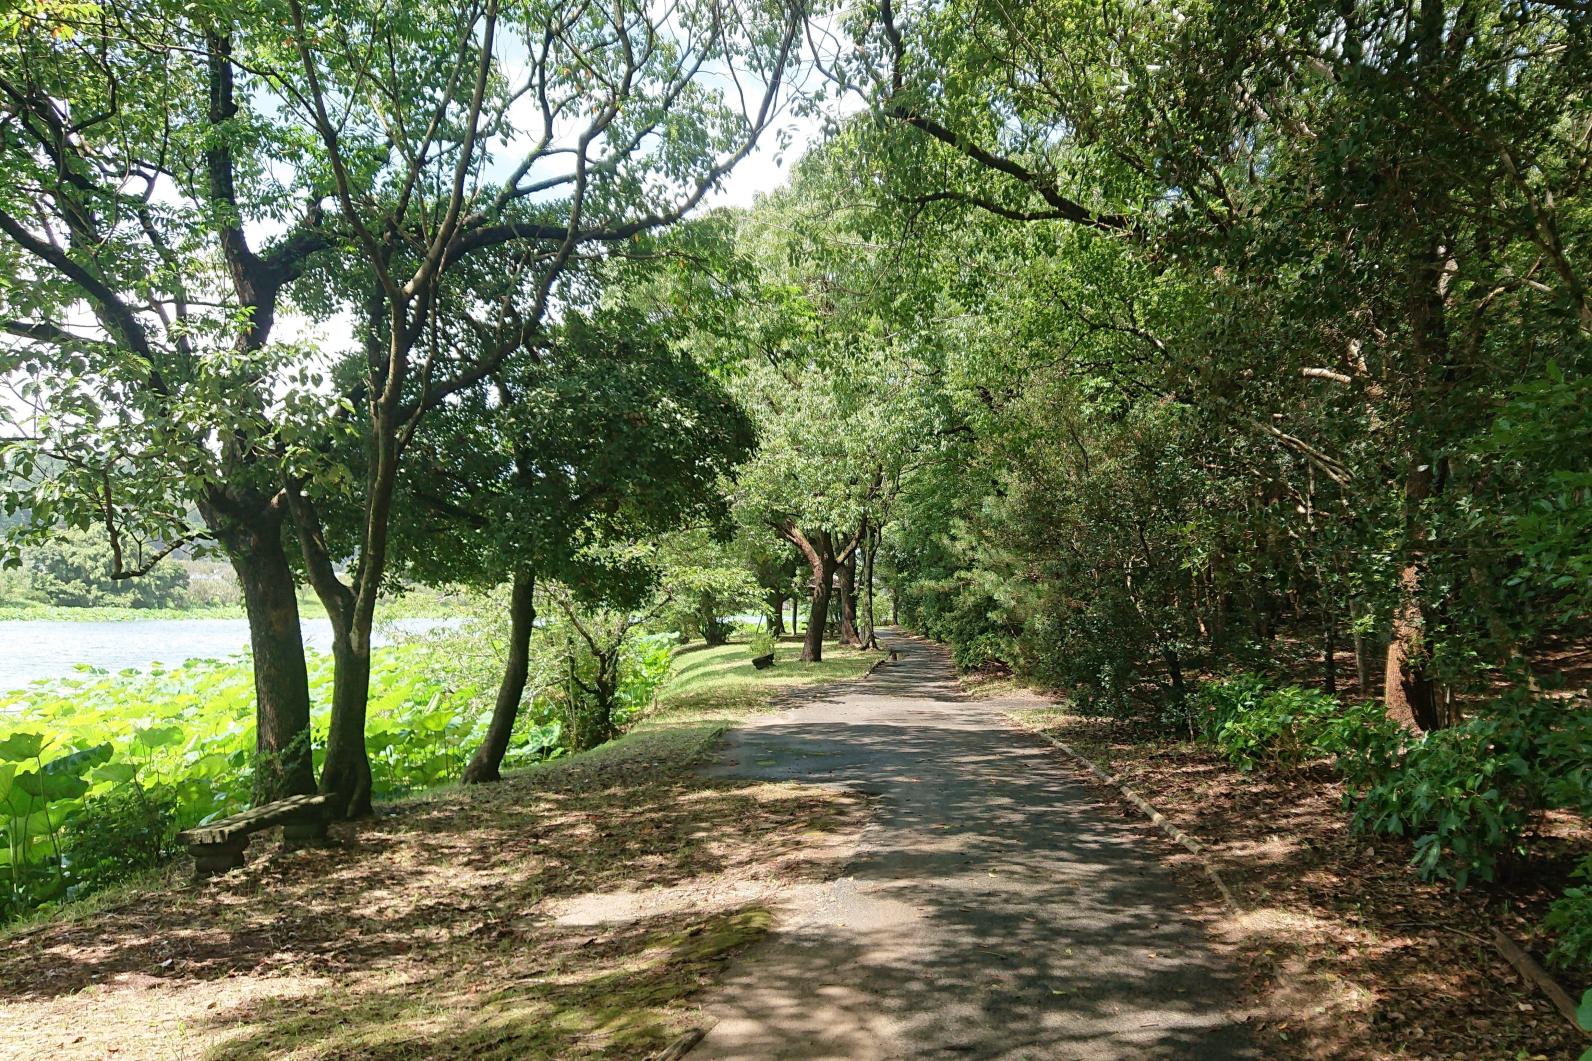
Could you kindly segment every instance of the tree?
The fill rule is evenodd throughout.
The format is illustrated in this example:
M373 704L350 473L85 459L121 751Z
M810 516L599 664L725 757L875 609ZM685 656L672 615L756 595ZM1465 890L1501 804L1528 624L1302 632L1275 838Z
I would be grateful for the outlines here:
M656 305L648 312L631 270L622 270L604 286L609 300L588 314L568 312L537 359L505 367L428 418L400 481L395 558L401 574L420 581L488 585L510 580L508 654L487 736L464 772L465 782L497 780L526 684L537 584L559 582L589 601L610 603L635 598L638 578L650 586L651 568L639 576L633 564L594 564L587 555L596 544L662 535L685 523L722 516L723 505L716 490L720 475L748 454L752 441L750 424L722 386L680 349L680 320Z
M1437 1L1232 11L1214 4L1155 13L1119 5L1034 4L1015 7L972 0L900 13L880 3L841 75L866 88L884 122L869 127L887 185L912 212L975 211L1021 225L1074 226L1094 241L1118 244L1205 310L1147 322L1122 298L1076 311L1139 341L1146 356L1172 361L1168 392L1222 416L1222 431L1284 450L1298 473L1280 489L1393 519L1363 526L1349 568L1368 568L1393 532L1397 571L1386 616L1391 638L1386 686L1389 713L1423 729L1453 721L1449 683L1466 680L1464 660L1490 617L1463 618L1456 594L1483 567L1447 538L1477 481L1452 456L1481 421L1499 381L1539 375L1547 358L1582 344L1591 322L1582 272L1565 253L1588 145L1576 138L1578 97L1563 71L1586 57L1586 31L1567 10L1546 4L1512 14ZM1527 333L1553 337L1529 350L1507 338Z
M184 602L188 581L187 571L173 565L161 565L137 579L115 579L111 577L116 562L101 533L60 527L47 543L30 549L23 558L31 589L50 603L72 607L127 606L138 608L176 607Z
M9 175L0 196L0 327L9 338L0 360L27 405L5 408L6 510L28 509L35 533L63 524L104 527L116 580L140 577L183 545L220 547L237 571L250 624L257 704L256 798L313 791L308 694L293 578L279 533L286 516L277 469L281 440L274 427L314 375L297 350L271 343L279 305L333 240L310 169L272 167L269 158L299 155L290 121L262 95L239 94L227 40L204 14L157 3L114 9L25 4L7 14L0 59L0 160Z
M293 29L288 52L260 40L268 78L325 156L325 183L351 238L350 289L360 291L363 312L357 407L366 450L361 523L350 582L338 579L315 497L321 485L305 472L289 475L287 497L312 584L332 619L338 675L321 788L344 814L368 813L370 782L364 727L371 631L378 594L387 569L392 506L404 453L424 415L538 345L573 261L681 220L748 153L775 114L801 20L796 8L740 9L705 0L661 12L644 4L543 6L483 1L457 11L315 8L289 0ZM468 267L482 253L513 263L507 275ZM478 341L461 346L454 331L462 324ZM709 88L709 70L729 86Z

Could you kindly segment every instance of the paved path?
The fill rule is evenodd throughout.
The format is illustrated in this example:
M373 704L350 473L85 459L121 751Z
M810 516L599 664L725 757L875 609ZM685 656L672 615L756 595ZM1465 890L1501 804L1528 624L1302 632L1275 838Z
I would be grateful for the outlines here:
M1252 1058L1242 1026L1231 1015L1234 979L1189 908L1188 894L1139 828L1102 804L1046 744L1003 723L998 702L963 700L944 652L926 642L892 637L903 659L835 696L755 721L732 733L716 772L734 776L844 784L873 796L873 819L845 876L829 885L795 891L779 932L740 963L706 1007L717 1022L690 1060L713 1058Z

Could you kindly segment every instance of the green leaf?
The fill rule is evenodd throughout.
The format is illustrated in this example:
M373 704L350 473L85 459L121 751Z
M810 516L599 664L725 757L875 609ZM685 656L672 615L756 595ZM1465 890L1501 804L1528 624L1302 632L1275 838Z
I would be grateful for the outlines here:
M0 761L19 762L37 758L47 743L43 734L27 732L16 732L0 741Z

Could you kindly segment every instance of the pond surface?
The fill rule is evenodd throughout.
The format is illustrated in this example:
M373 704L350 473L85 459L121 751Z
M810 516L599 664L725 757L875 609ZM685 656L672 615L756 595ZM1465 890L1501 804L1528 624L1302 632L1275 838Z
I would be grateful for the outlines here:
M130 667L143 668L155 662L175 665L187 659L227 657L246 650L250 644L246 619L183 618L100 621L0 620L0 690L14 689L40 678L70 676L79 662L114 671ZM394 635L419 633L458 626L459 619L415 618L378 622L372 644L389 644ZM331 650L331 627L324 617L306 618L300 621L306 646L322 651Z

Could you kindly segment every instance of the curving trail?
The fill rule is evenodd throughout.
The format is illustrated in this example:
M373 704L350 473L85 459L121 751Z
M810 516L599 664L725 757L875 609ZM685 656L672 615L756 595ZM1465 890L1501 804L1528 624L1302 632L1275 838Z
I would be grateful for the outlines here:
M705 1005L715 1024L690 1058L1143 1058L1239 1058L1256 1056L1234 1008L1236 976L1211 943L1178 874L1161 863L1140 827L1108 809L1042 741L1005 725L999 702L964 700L944 651L918 639L893 637L902 660L830 697L756 720L731 734L714 774L847 786L873 797L873 817L843 878L824 886L792 890L781 916L782 930L741 962Z

